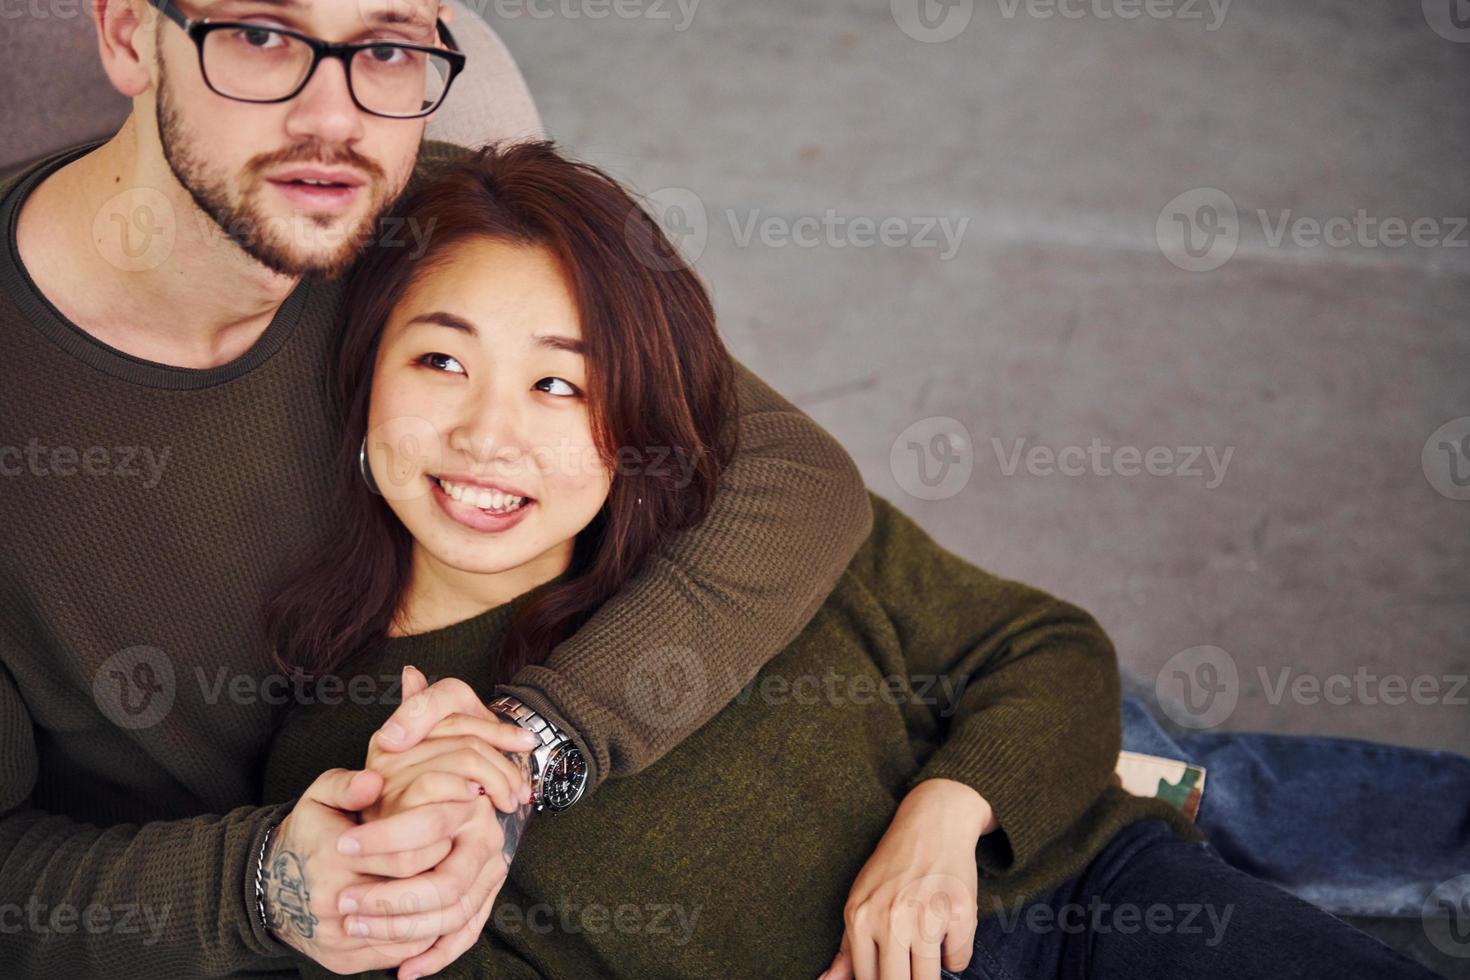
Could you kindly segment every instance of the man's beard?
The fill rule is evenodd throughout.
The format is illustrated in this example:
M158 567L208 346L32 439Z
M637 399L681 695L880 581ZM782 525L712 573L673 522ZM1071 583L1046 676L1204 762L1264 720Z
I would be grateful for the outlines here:
M248 182L238 201L233 200L225 183L208 177L204 165L192 154L181 115L172 103L161 60L156 108L157 124L164 158L181 186L187 190L200 210L211 218L225 235L251 257L277 274L294 277L314 275L327 280L338 278L349 268L372 238L372 231L391 204L381 166L346 147L332 148L313 141L254 158L246 166ZM296 163L354 166L365 178L362 191L374 193L368 215L354 228L328 232L336 244L329 252L304 255L292 248L291 233L294 226L329 229L334 219L297 213L288 221L269 218L259 206L258 196L265 183L261 175L271 167Z

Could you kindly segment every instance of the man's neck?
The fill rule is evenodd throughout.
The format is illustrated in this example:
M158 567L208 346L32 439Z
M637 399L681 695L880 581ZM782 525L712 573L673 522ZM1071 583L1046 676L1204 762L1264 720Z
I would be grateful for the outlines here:
M201 211L161 158L141 150L133 116L110 141L50 174L23 203L17 227L18 256L43 295L73 324L111 347L152 362L187 368L212 368L237 359L254 345L299 280L269 271L226 238L215 223Z

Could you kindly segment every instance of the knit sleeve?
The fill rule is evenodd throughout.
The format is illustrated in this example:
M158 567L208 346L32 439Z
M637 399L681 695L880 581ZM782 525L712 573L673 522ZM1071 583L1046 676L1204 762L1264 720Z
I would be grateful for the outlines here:
M742 365L736 364L740 448L720 481L713 507L703 523L678 533L626 588L606 604L573 636L553 650L544 664L525 667L498 690L517 697L570 733L589 763L588 793L608 776L627 776L652 765L726 706L769 660L793 640L827 597L871 528L872 512L860 473L844 448L813 421Z
M1090 613L1032 586L991 574L947 551L888 502L875 498L874 547L863 556L866 573L896 630L911 677L922 684L940 736L939 745L925 744L927 755L907 788L927 779L946 778L971 786L992 805L1000 828L981 838L976 855L983 874L1004 875L1020 870L1079 819L1109 785L1121 746L1121 694L1115 647Z
M284 815L279 807L246 807L225 814L154 823L96 827L27 806L36 777L36 750L30 717L9 672L0 667L0 837L0 909L9 910L0 933L0 959L10 976L152 980L164 976L216 976L285 963L289 950L269 937L254 915L253 878L247 873L270 821Z
M545 976L501 939L488 923L474 944L452 963L432 976L437 980L546 980ZM298 957L300 980L330 980L343 975L330 972L316 963L303 957ZM373 971L352 975L357 980L396 980L397 969Z

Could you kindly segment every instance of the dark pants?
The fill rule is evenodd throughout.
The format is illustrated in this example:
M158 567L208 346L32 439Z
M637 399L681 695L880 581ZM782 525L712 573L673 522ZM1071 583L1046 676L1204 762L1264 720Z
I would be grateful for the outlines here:
M1126 980L1265 980L1434 978L1435 974L1325 911L1224 863L1209 845L1186 842L1161 821L1145 820L1126 826L1080 874L1023 906L986 906L982 881L981 912L972 961L957 980L1023 980L1090 978Z

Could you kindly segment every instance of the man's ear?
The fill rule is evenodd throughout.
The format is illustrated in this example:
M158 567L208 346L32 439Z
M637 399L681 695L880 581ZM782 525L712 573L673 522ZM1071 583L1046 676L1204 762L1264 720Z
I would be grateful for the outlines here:
M454 13L454 8L447 4L440 4L438 8L438 18L443 21L446 25L452 26L452 22Z
M147 91L153 85L152 62L155 56L154 39L155 19L148 15L149 8L143 0L92 0L92 17L98 29L99 50L104 70L114 87L126 97L133 98Z

